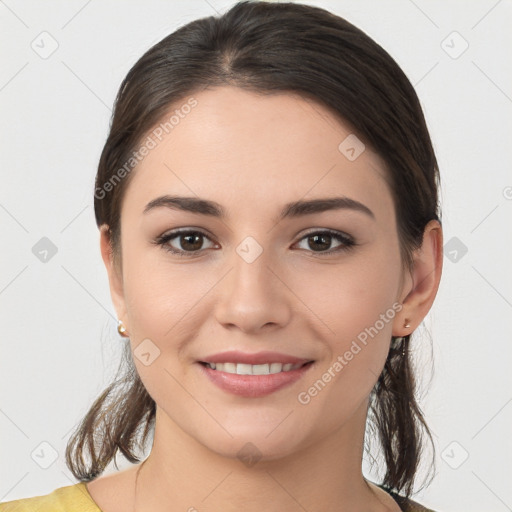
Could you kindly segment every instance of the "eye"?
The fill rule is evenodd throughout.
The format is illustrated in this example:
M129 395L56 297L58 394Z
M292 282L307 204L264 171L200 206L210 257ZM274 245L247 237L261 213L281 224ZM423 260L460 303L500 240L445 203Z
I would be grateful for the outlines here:
M165 250L180 256L193 256L209 248L214 248L216 245L209 236L199 230L183 229L165 233L154 240L154 243L160 246ZM348 250L356 245L355 241L350 236L338 231L330 230L312 231L302 238L296 245L306 244L306 247L298 247L301 249L316 253L321 256ZM205 241L209 242L210 246L204 247ZM333 242L338 244L332 247Z
M319 231L310 232L299 241L298 244L304 244L305 242L306 247L299 247L302 249L317 253L321 255L325 255L348 250L356 245L356 244L352 237L341 232L330 230L323 230ZM333 249L331 245L334 241L338 243Z
M197 230L177 230L163 234L153 242L168 251L181 256L193 255L206 249L214 247L215 245L205 233ZM211 245L205 248L204 245L205 240L209 241Z

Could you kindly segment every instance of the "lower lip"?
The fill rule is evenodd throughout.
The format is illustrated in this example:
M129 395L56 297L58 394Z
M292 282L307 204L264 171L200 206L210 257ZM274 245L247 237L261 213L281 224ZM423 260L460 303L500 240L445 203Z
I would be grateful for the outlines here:
M266 375L242 375L229 373L212 369L208 366L198 362L201 369L211 381L223 390L236 395L247 397L260 397L268 395L281 389L297 381L302 378L312 365L312 363L308 363L300 368L289 371Z

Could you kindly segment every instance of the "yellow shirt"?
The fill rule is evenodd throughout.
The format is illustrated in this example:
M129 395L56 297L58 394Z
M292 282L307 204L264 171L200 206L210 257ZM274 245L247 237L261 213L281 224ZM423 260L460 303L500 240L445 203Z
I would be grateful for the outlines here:
M101 512L101 510L93 500L88 491L85 482L58 488L49 494L2 503L0 503L0 512Z

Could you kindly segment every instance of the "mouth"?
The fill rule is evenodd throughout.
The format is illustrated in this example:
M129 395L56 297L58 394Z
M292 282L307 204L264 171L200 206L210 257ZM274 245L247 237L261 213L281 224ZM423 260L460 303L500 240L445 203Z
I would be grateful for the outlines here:
M224 392L233 395L249 398L263 397L296 383L313 367L315 360L296 363L284 363L272 362L256 364L225 362L215 362L199 361L198 367L203 375L207 377L208 381Z
M206 362L200 361L199 363L211 370L240 375L269 375L297 370L313 363L315 361L311 360L306 362L296 363L289 363L271 362L259 364L252 364L228 362Z

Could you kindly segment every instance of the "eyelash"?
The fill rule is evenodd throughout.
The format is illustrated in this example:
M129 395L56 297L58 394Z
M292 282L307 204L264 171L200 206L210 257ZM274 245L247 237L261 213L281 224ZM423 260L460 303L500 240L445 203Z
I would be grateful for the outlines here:
M355 241L349 236L340 232L328 229L324 229L325 230L312 231L304 235L297 243L303 240L316 235L328 235L342 244L337 247L326 251L308 251L321 257L331 255L335 253L348 251L357 245ZM177 230L163 234L156 238L153 243L162 247L164 250L182 257L192 257L207 249L204 249L196 251L187 251L177 250L168 245L168 242L180 236L189 235L201 235L211 241L209 236L200 230L182 229L184 230Z

